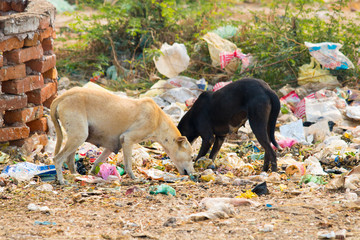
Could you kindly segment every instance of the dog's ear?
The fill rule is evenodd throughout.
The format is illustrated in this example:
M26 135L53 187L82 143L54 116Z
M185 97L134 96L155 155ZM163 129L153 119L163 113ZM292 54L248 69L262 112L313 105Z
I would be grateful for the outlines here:
M179 145L181 145L186 148L188 147L188 142L186 137L185 136L181 136L176 139L176 140Z

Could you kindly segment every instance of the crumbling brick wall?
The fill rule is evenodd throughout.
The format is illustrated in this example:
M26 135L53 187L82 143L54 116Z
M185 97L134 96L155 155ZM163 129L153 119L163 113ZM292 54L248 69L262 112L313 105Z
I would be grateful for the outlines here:
M33 142L38 142L45 146L47 142L47 120L44 116L44 107L49 108L52 101L56 96L57 90L56 56L53 52L53 42L56 37L54 27L55 11L55 7L45 0L0 0L0 143L7 142L18 146Z

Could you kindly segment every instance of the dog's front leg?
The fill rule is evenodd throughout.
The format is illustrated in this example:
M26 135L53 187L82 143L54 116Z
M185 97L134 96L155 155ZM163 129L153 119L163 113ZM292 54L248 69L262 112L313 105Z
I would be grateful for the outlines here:
M214 161L223 143L225 139L225 136L216 136L214 144L210 153L209 158L213 160Z
M211 136L202 137L202 143L200 148L199 153L196 159L196 160L206 155L208 152L211 146L214 142L214 137L213 135L209 135Z
M105 148L103 152L101 154L96 160L93 165L91 169L91 173L94 174L95 174L96 167L102 162L104 162L107 158L112 152L112 151L106 148Z

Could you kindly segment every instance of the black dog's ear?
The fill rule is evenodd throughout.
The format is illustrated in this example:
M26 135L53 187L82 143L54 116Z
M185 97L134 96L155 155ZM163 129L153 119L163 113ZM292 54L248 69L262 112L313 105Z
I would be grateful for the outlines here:
M189 146L189 142L188 142L186 137L185 136L181 136L176 139L177 143L178 143L184 147L187 148Z

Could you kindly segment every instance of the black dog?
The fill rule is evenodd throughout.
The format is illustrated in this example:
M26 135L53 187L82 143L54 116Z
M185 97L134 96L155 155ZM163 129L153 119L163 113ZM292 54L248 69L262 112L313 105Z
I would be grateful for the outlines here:
M215 92L203 92L197 99L192 107L183 117L179 123L178 128L182 135L186 136L191 144L199 135L202 139L202 144L196 160L205 155L213 144L213 147L209 157L214 160L224 141L227 134L236 131L245 124L248 118L252 130L260 144L265 150L265 159L263 167L263 171L268 171L270 161L272 171L277 171L277 164L276 155L271 146L270 141L278 148L278 145L275 139L274 134L276 122L280 109L280 102L278 97L264 80L246 78L227 85Z

